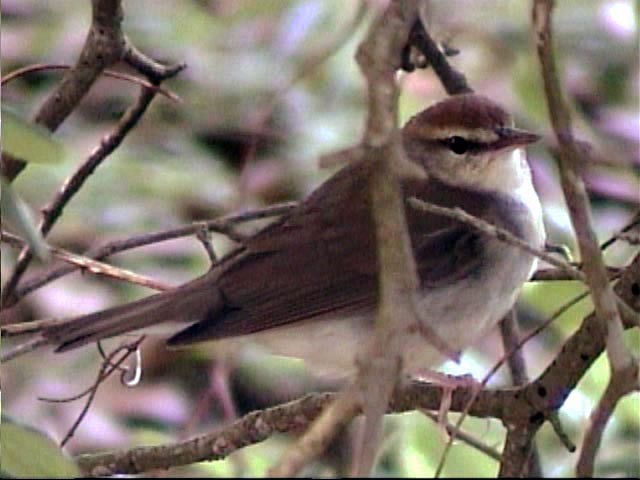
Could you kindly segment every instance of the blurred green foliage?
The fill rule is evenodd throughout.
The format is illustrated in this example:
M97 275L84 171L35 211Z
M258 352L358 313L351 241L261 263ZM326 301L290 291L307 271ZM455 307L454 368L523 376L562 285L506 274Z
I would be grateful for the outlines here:
M182 98L177 104L159 96L123 145L101 165L69 205L48 239L52 244L80 252L99 242L179 225L253 207L302 197L332 173L318 168L317 157L358 142L366 109L364 85L352 55L372 17L372 1L363 20L357 24L359 2L331 0L275 1L139 0L124 3L124 31L137 47L154 58L167 63L185 61L189 68L164 85ZM607 163L585 166L585 179L593 200L595 228L603 241L626 222L638 204L638 70L638 3L630 0L569 0L556 3L555 25L558 60L568 98L574 110L576 134L604 153ZM228 419L217 385L217 366L225 366L236 414L291 399L306 391L326 388L326 383L299 371L298 365L256 360L257 351L237 352L232 356L200 346L176 354L151 341L145 346L143 385L127 390L115 380L107 382L67 449L74 454L164 441L213 429ZM498 100L513 112L518 124L546 135L550 133L529 27L530 3L519 0L458 0L431 3L431 27L437 38L449 41L462 52L450 60L465 73L474 90ZM45 405L36 396L69 396L92 383L100 359L90 348L62 356L27 356L3 368L4 410L59 439L63 437L81 407L77 404ZM33 63L74 63L90 22L90 2L6 0L2 2L3 24L2 73ZM34 209L42 207L112 128L136 95L138 86L103 77L55 134L67 153L58 165L30 165L13 186ZM432 475L447 441L435 425L417 412L388 417L386 438L375 474L412 477ZM149 294L140 288L75 273L31 295L13 313L23 319L59 317L93 310ZM209 260L196 239L182 239L116 256L112 262L177 285L204 272ZM597 474L640 476L637 457L640 402L635 394L619 404L599 453ZM578 257L552 157L541 144L528 151L536 186L543 200L547 230L552 241L567 243ZM262 476L293 439L280 435L238 452L225 461L174 469L172 476ZM601 357L573 392L559 416L578 445L591 411L609 378L606 359ZM528 284L519 303L523 330L528 331L584 288L573 281ZM591 307L583 300L524 348L531 377L540 374ZM3 86L3 101L25 118L32 116L60 79L60 71L38 71ZM400 122L445 95L431 70L401 76ZM498 463L457 441L445 465L445 476L495 476ZM537 437L546 476L570 476L577 457L565 451L546 425ZM354 434L350 429L330 451L306 470L309 475L344 475L348 470ZM500 340L493 334L464 357L473 371L486 371L501 354ZM463 428L501 451L505 430L496 422L468 418ZM624 265L636 250L619 242L605 254L610 265ZM2 279L10 273L16 250L2 246ZM213 244L219 254L230 248L229 240L214 235ZM638 353L638 332L627 332L629 344ZM315 63L318 53L336 44L325 61ZM501 370L492 386L510 383Z
M4 478L71 478L78 477L80 473L76 465L68 456L64 455L60 449L52 440L36 430L19 424L3 414L0 426L0 435L2 439L2 461L0 467L0 475Z

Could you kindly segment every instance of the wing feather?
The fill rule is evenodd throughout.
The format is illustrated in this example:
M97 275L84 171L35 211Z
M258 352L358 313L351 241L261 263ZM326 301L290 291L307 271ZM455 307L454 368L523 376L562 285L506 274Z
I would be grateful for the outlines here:
M176 345L247 334L323 316L331 311L340 314L374 310L377 299L377 267L374 231L370 208L367 177L369 169L346 167L329 180L289 216L271 225L248 241L242 254L228 264L216 283L226 301L226 308L209 312L201 321L180 332L169 340L169 344ZM422 287L430 288L454 281L474 271L481 262L481 244L476 233L467 226L445 217L411 211L406 213ZM404 185L407 194L437 203L446 197L442 189L451 189L437 182ZM468 209L477 211L483 204L469 198Z

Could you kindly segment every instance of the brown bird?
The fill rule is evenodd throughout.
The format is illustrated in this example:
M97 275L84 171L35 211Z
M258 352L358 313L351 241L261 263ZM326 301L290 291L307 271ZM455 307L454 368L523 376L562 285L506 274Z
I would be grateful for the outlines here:
M377 300L377 259L368 180L373 165L365 160L342 168L287 214L246 240L243 245L220 260L204 275L173 290L77 318L47 329L43 335L62 352L102 339L166 323L173 332L167 343L172 347L210 340L233 342L253 340L266 346L273 353L305 359L320 372L343 374L352 370L354 356L370 337ZM413 197L445 207L460 207L469 213L502 228L539 248L545 240L541 209L521 147L537 140L539 136L514 128L510 115L494 102L475 93L449 97L413 117L401 131L407 158L425 168L427 180L402 180L403 198ZM419 211L406 205L406 218L420 282L418 304L423 321L454 351L466 348L493 327L514 303L521 286L534 273L536 258L451 218ZM445 358L418 334L408 339L403 353L405 371L429 367Z

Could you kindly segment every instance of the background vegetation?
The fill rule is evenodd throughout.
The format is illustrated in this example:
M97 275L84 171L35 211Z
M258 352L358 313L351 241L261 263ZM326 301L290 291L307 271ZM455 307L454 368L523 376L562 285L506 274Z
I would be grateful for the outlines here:
M164 63L187 62L187 68L164 85L181 101L158 97L125 142L99 168L69 205L48 238L50 243L79 253L98 243L302 197L332 173L318 168L318 156L355 144L361 135L366 104L364 84L352 56L371 19L373 2L315 1L194 1L139 0L124 3L124 31L140 50ZM263 408L326 386L324 380L311 377L298 362L266 357L254 346L240 352L215 351L206 346L168 352L158 340L148 338L143 347L143 380L136 388L125 388L116 377L104 383L86 417L65 449L71 454L163 442L206 431L256 408ZM626 224L639 205L638 2L619 0L560 1L555 16L556 44L562 79L574 110L577 137L591 142L602 155L584 169L599 238L604 241ZM432 2L432 33L461 51L452 60L478 92L494 98L513 111L518 125L551 137L530 30L530 3L513 0ZM3 413L45 432L57 441L64 437L82 407L82 402L51 404L37 397L65 398L91 385L102 361L93 347L63 355L39 352L3 366ZM33 63L73 64L82 46L91 17L89 1L3 1L2 74ZM137 86L112 78L101 78L55 135L66 151L63 161L55 165L31 165L13 185L35 212L46 204L65 179L113 127L137 92ZM20 320L72 316L148 295L148 289L76 272L33 293L9 312ZM434 423L419 412L389 416L384 447L375 475L426 476L433 474L447 439ZM203 273L210 262L195 236L138 249L112 258L110 262L174 286ZM620 402L608 427L598 458L598 474L610 476L639 476L640 401L636 393ZM553 158L542 144L528 150L536 187L542 199L549 237L577 253ZM169 475L262 476L292 438L284 434L234 453L226 460L170 470ZM566 432L578 445L590 413L608 381L608 368L604 356L588 371L559 414ZM585 287L577 282L528 283L518 304L522 331L532 329ZM530 377L538 376L592 307L584 300L526 345L524 350ZM2 88L3 103L29 119L62 75L57 71L42 71L22 76ZM401 122L446 94L431 70L402 76ZM445 476L495 476L498 462L458 441L446 460ZM451 373L470 373L480 378L503 352L497 331L465 354L460 364L444 366ZM543 471L548 476L570 475L575 462L548 425L538 437ZM331 451L304 473L318 475L337 475L347 472L354 433L350 428ZM469 418L463 428L500 451L505 433L500 422ZM638 249L619 241L605 252L608 266L624 266ZM2 279L11 272L17 251L2 244ZM627 331L625 340L637 354L640 343L637 330ZM212 243L219 254L232 245L225 237L215 236ZM489 385L507 385L511 380L503 368ZM26 278L49 266L35 263Z

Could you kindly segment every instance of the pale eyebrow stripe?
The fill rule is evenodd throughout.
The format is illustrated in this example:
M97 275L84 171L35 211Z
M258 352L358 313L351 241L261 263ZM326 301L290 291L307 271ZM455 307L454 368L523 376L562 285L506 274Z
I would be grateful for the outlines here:
M500 138L497 133L483 129L471 129L461 128L455 129L449 128L425 126L420 133L436 140L444 140L453 136L460 136L472 143L488 144L496 141Z

